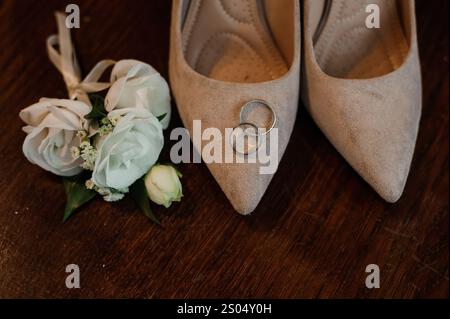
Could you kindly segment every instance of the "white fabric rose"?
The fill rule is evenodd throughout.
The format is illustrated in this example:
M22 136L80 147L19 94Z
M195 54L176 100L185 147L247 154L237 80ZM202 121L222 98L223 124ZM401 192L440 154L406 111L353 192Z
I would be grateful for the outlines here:
M107 94L105 101L105 108L108 112L114 109L127 108L143 108L149 111L156 117L166 114L165 118L160 122L165 130L168 127L171 115L170 95L169 86L165 80L154 68L147 64L134 60L120 60L114 67L111 73L111 83L113 83Z
M22 129L28 134L23 144L23 153L30 162L37 165L46 170L60 176L74 176L82 171L81 164L79 159L74 159L71 152L73 146L78 147L81 141L77 134L78 131L85 130L87 131L89 127L89 122L83 118L91 111L91 107L82 102L63 99L42 99L37 103L32 105L24 109L20 112L20 117L27 125Z
M145 178L145 183L147 191L149 197L154 203L165 206L167 208L171 206L172 202L176 201L177 202L181 201L182 195L182 186L179 178L181 175L175 168L169 165L154 165Z
M135 109L119 109L111 111L108 115L109 118L118 118L117 124L111 133L104 137L100 138L95 141L95 145L97 149L97 158L93 172L92 179L95 185L100 188L111 188L117 190L125 189L131 185L138 179L144 175L157 160L162 149L164 142L161 124L158 119L145 109L133 108Z

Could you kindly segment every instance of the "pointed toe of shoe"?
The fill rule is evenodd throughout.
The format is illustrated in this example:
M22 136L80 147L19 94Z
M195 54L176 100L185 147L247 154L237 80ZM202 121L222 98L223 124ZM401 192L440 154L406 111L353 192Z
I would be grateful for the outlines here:
M221 133L222 157L220 163L210 163L202 156L203 160L207 165L212 174L236 211L243 215L248 215L256 209L267 188L286 149L295 123L298 100L298 90L293 89L289 92L290 87L282 87L264 84L255 86L245 86L241 88L231 88L217 82L191 81L190 85L196 95L186 93L180 90L176 95L178 110L185 126L193 137L197 135L203 136L207 129L212 129ZM274 107L277 117L276 143L272 144L270 135L267 136L267 144L272 154L272 147L276 156L270 155L270 163L253 163L248 162L246 157L243 164L235 159L241 155L235 153L227 142L227 132L238 125L241 107L246 103L257 98L266 101ZM233 163L224 162L226 153L233 154ZM264 174L260 171L260 167L268 167L269 164L271 173ZM196 132L194 122L201 120L201 128ZM203 139L201 149L210 142Z
M379 180L375 182L369 182L371 185L384 200L389 203L396 203L401 197L403 193L404 188L404 184L402 185L398 184L398 181L394 181L389 179L387 180ZM374 185L381 185L381 187L378 187Z
M225 191L228 198L235 211L242 215L249 215L255 211L259 204L266 190L262 191L256 190L250 188L246 189L240 188L242 189L236 189L229 191Z
M377 193L388 203L396 203L401 197L403 193L408 175L412 156L412 154L404 154L403 159L391 161L389 158L382 159L378 158L374 158L373 160L366 160L363 164L363 168L357 169L358 172Z
M254 164L210 164L209 168L214 177L236 211L242 215L248 215L254 211L257 207L269 185L273 175L268 175L260 174L258 165Z
M265 84L256 87L248 86L239 89L235 88L231 90L224 85L216 83L209 83L201 85L192 80L191 86L198 95L184 94L177 93L177 104L179 112L185 126L192 137L198 134L202 135L209 128L221 133L222 157L220 163L210 163L202 156L203 160L207 165L212 174L236 211L243 215L248 215L256 209L267 188L286 149L295 123L298 99L298 90L293 89L290 93L288 88L269 87ZM277 118L276 143L272 144L271 137L267 136L267 144L272 154L272 147L276 156L270 155L270 162L265 164L259 162L259 157L256 163L247 162L247 157L242 164L235 159L241 155L235 153L226 142L228 132L238 125L240 109L246 103L257 98L266 101L275 108ZM233 154L233 163L226 163L224 157L226 153ZM201 129L196 134L193 123L201 119ZM268 167L269 164L271 173L264 174L260 171L260 167ZM209 141L201 141L202 149ZM223 91L229 91L227 95L223 95Z
M387 78L382 81L370 81L350 82L336 80L332 85L336 90L322 90L319 86L314 96L316 97L309 107L309 111L326 136L349 163L374 189L382 198L391 203L398 201L402 194L405 186L414 152L421 114L421 89L420 82L408 80L398 81L398 77Z
M259 100L265 101L272 107L276 115L276 129L277 143L273 147L271 141L268 142L269 148L275 147L276 158L268 164L277 167L285 151L295 124L299 97L299 62L295 65L287 75L281 79L268 82L252 84L237 84L211 80L195 73L188 69L178 59L173 59L170 66L172 87L180 116L191 137L198 135L202 136L206 129L211 129L220 131L222 138L222 158L226 153L225 149L231 147L226 142L227 130L231 130L239 124L241 107L250 101ZM225 163L223 157L221 163L208 163L202 155L204 161L236 211L243 215L247 215L254 211L264 194L275 172L268 174L262 174L259 169L266 164L240 163L234 160L231 164ZM194 123L200 123L201 129L195 130ZM202 147L209 142L205 140L200 142ZM238 155L231 150L234 155Z
M227 194L231 204L236 212L242 215L249 215L255 211L259 204L264 193L258 192L254 192L253 190L245 189L247 190L233 191L233 195Z

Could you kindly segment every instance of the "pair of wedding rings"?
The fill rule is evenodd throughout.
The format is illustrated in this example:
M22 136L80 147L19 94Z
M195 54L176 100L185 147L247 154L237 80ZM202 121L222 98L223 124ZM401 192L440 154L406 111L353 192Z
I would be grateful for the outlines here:
M262 138L268 135L275 127L277 123L277 116L273 107L267 102L263 100L257 99L248 102L241 107L240 114L240 122L232 131L230 141L232 148L237 154L245 155L249 155L257 151L260 147L262 143ZM271 114L271 123L268 129L264 128L260 128L255 124L244 119L245 111L254 104L258 104L266 108Z

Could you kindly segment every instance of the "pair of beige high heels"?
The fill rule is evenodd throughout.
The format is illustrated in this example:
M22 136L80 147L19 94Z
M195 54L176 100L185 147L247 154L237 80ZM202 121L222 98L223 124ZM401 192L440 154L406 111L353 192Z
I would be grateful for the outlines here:
M192 133L194 120L202 120L202 128L213 127L224 132L226 128L234 128L243 104L253 100L261 100L272 106L277 118L278 140L278 159L282 158L295 123L300 93L313 119L336 148L357 172L388 202L397 202L404 189L415 146L421 113L421 80L416 31L414 2L410 0L304 0L303 5L297 0L173 0L170 60L170 80L180 115L186 128ZM256 208L274 175L259 174L260 164L242 164L210 163L208 167L235 209L242 214L248 214Z

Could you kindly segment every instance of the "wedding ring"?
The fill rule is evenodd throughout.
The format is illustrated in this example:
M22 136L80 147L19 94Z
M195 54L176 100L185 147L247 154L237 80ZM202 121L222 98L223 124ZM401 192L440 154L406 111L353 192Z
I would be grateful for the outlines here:
M243 155L248 155L253 153L257 151L261 145L262 141L261 137L266 135L272 131L275 127L277 123L277 116L275 111L273 107L265 101L260 99L256 99L248 102L241 107L239 118L240 120L240 124L233 128L231 135L231 145L233 150L237 153ZM270 127L266 130L264 132L254 124L244 119L244 113L251 105L256 103L262 105L270 111L271 115L271 122Z
M231 145L234 151L239 154L244 155L248 155L253 153L257 151L261 145L260 133L258 135L258 129L256 125L249 123L240 123L238 126L234 127L231 136Z
M240 113L240 123L244 123L249 122L244 119L244 114L245 110L251 106L253 104L258 104L262 105L270 111L272 116L272 121L270 127L264 133L260 133L258 129L258 135L262 135L264 136L271 132L275 127L277 123L277 116L275 111L273 107L267 102L263 100L257 99L248 102L243 106L242 107Z

